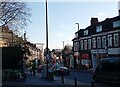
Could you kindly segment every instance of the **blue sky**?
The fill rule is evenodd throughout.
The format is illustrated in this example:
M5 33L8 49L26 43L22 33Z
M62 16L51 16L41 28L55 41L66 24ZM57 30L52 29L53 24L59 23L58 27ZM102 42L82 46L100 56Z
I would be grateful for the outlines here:
M90 21L91 17L98 17L98 20L101 21L106 20L104 19L113 17L118 16L118 2L48 2L48 21L49 37L48 41L49 46L47 46L51 49L58 48L62 48L63 46L62 40L63 41L65 42L65 46L67 44L72 44L72 41L71 41L75 36L75 34L74 34L78 29L76 24L74 23L78 22L80 24L80 28L83 29L90 25ZM30 19L32 22L33 23L29 23L28 27L26 28L27 36L28 40L33 43L42 43L46 44L45 24L45 2L27 2L29 7L30 8L31 8L32 15ZM45 44L44 47L46 46Z

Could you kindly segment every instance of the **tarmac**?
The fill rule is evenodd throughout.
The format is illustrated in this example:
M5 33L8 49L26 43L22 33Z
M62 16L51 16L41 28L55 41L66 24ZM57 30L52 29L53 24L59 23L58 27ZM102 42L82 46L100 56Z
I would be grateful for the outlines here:
M54 80L48 80L45 78L41 78L41 74L37 73L36 76L28 74L30 73L28 72L26 72L27 78L26 77L26 81L22 82L18 81L9 81L3 82L3 86L1 87L33 87L31 86L36 87L34 86L41 87L45 87L43 86L50 87L48 86L57 87L66 87L64 86L72 87L70 86L75 87L76 87L80 85L87 87L91 87L90 84L87 83L87 84L83 82L77 81L75 83L75 79L70 79L66 78L65 77L63 81L61 76L53 76Z

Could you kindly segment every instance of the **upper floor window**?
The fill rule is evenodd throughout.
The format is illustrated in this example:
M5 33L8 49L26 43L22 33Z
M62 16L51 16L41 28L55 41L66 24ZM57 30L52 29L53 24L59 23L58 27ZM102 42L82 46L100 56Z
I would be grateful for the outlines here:
M88 35L88 30L84 30L84 35Z
M108 35L108 47L111 47L112 45L112 35Z
M103 36L102 39L102 48L105 48L106 44L106 36Z
M88 39L88 49L91 49L91 39Z
M114 46L119 46L119 37L118 33L115 33L114 36Z
M118 21L114 21L113 24L113 28L118 27L120 27L120 20Z
M78 33L76 33L75 36L75 38L78 38Z
M74 42L74 51L78 51L79 47L79 42Z
M101 37L97 37L97 48L101 48Z
M102 30L102 25L98 26L96 26L96 32L101 32Z
M83 49L83 40L81 40L80 43L81 47L80 45L82 51Z
M74 51L76 51L76 42L74 42Z
M96 48L96 38L92 38L92 48Z
M84 49L87 50L87 40L84 40Z

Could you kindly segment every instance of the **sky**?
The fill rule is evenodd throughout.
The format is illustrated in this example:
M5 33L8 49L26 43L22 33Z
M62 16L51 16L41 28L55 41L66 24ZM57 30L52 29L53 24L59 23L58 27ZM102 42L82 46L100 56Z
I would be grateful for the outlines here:
M70 1L64 2L54 2L56 1L50 2L48 0L48 47L51 49L59 49L63 48L63 42L64 40L64 45L70 44L71 45L73 44L72 40L75 36L75 32L77 32L78 28L78 26L74 23L79 23L80 30L81 29L85 29L88 25L89 27L90 23L91 17L97 17L99 21L99 22L104 20L107 18L111 18L117 16L118 16L118 1L113 2L94 2L96 1L91 2L85 1L87 2L78 1L80 2L68 2ZM46 37L45 12L45 2L40 1L35 2L27 2L28 6L31 10L32 15L29 19L33 22L28 24L28 27L26 27L26 31L28 40L29 41L32 43L44 43L44 47L46 47Z

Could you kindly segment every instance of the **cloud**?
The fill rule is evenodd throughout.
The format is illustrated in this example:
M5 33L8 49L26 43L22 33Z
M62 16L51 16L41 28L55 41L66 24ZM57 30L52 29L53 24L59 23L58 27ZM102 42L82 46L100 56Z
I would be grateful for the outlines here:
M67 30L71 29L70 28L70 27L63 25L61 25L60 28Z
M62 25L59 27L64 28L65 28L65 25Z
M57 35L59 36L63 36L63 33L58 33Z
M105 16L107 14L105 12L102 12L98 13L98 16Z

